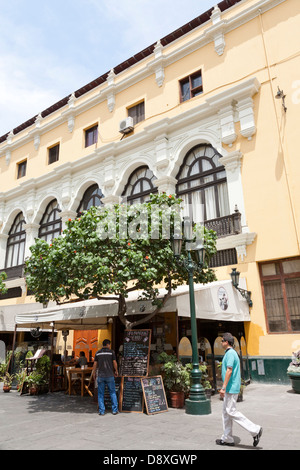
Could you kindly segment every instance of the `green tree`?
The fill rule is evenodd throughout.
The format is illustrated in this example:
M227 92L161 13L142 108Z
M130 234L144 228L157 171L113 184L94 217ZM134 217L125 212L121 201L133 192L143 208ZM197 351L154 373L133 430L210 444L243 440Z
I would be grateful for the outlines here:
M0 295L3 294L4 294L8 291L7 290L6 286L4 282L7 278L7 276L5 272L0 272Z
M188 281L186 269L174 260L168 229L171 234L178 224L178 209L182 200L172 195L159 194L150 196L150 202L135 206L130 206L117 204L112 207L92 207L74 220L69 219L66 228L61 236L53 240L50 245L39 238L30 249L32 254L26 261L26 281L29 289L35 292L35 300L42 303L52 300L63 303L79 299L83 300L91 298L117 300L119 318L127 328L132 328L154 316L171 295L172 290ZM156 307L154 312L131 324L126 318L126 300L131 291L140 290L140 300L151 300ZM216 250L216 233L201 227L202 234L207 252L207 263ZM216 279L213 270L206 264L201 273L195 272L195 282L206 283ZM163 298L158 297L159 292L158 287L163 284L167 290ZM195 234L200 227L194 227ZM186 255L183 249L182 256Z

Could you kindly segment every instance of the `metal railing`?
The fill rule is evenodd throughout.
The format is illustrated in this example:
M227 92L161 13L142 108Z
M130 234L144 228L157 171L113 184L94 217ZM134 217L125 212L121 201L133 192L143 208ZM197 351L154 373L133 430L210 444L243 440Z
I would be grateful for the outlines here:
M224 237L241 233L241 214L236 207L234 214L226 216L205 221L204 224L206 228L210 230L214 230L217 234L218 238Z

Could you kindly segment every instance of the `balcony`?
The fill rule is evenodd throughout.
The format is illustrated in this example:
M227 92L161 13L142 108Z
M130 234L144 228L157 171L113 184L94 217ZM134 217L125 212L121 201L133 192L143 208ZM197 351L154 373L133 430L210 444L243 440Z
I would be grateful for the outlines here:
M24 269L25 265L23 264L24 265L14 266L9 268L5 268L1 271L3 271L6 273L7 277L7 281L19 278L23 278L24 276Z
M213 230L217 233L217 237L220 238L226 237L232 235L241 234L241 214L236 207L234 214L214 219L208 220L204 222L205 227L210 230Z

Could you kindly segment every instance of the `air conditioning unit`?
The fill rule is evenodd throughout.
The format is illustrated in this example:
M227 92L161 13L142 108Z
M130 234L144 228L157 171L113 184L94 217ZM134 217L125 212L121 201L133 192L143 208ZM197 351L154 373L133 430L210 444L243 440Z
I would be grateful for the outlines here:
M123 134L127 134L134 130L133 119L132 117L128 117L119 122L119 132Z

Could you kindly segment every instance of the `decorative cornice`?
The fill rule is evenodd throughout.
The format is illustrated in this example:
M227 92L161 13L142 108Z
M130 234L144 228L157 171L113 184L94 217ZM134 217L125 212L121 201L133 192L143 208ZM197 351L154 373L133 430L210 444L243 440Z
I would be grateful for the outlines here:
M248 232L217 239L217 251L222 250L235 248L239 257L241 257L242 262L247 254L247 246L251 245L254 241L257 235L256 233L252 232Z
M227 172L230 171L234 172L238 167L239 169L241 165L241 161L243 157L242 153L239 150L237 151L232 152L225 156L222 156L220 160L221 162L225 167Z
M129 138L121 140L101 146L83 157L71 162L67 162L62 164L49 173L28 180L16 187L2 194L6 198L20 196L32 189L36 189L42 186L56 182L58 178L74 173L93 166L95 164L99 165L106 157L121 155L134 151L138 148L148 144L154 144L157 155L157 163L160 169L166 167L168 163L165 157L164 149L168 146L167 140L169 135L188 126L205 120L207 124L212 121L216 123L216 117L222 115L222 109L226 108L231 105L233 100L238 103L241 98L251 97L260 89L260 82L254 77L209 98L208 98L201 104L185 112L171 118L164 118L156 122L145 127L143 132L135 134Z

